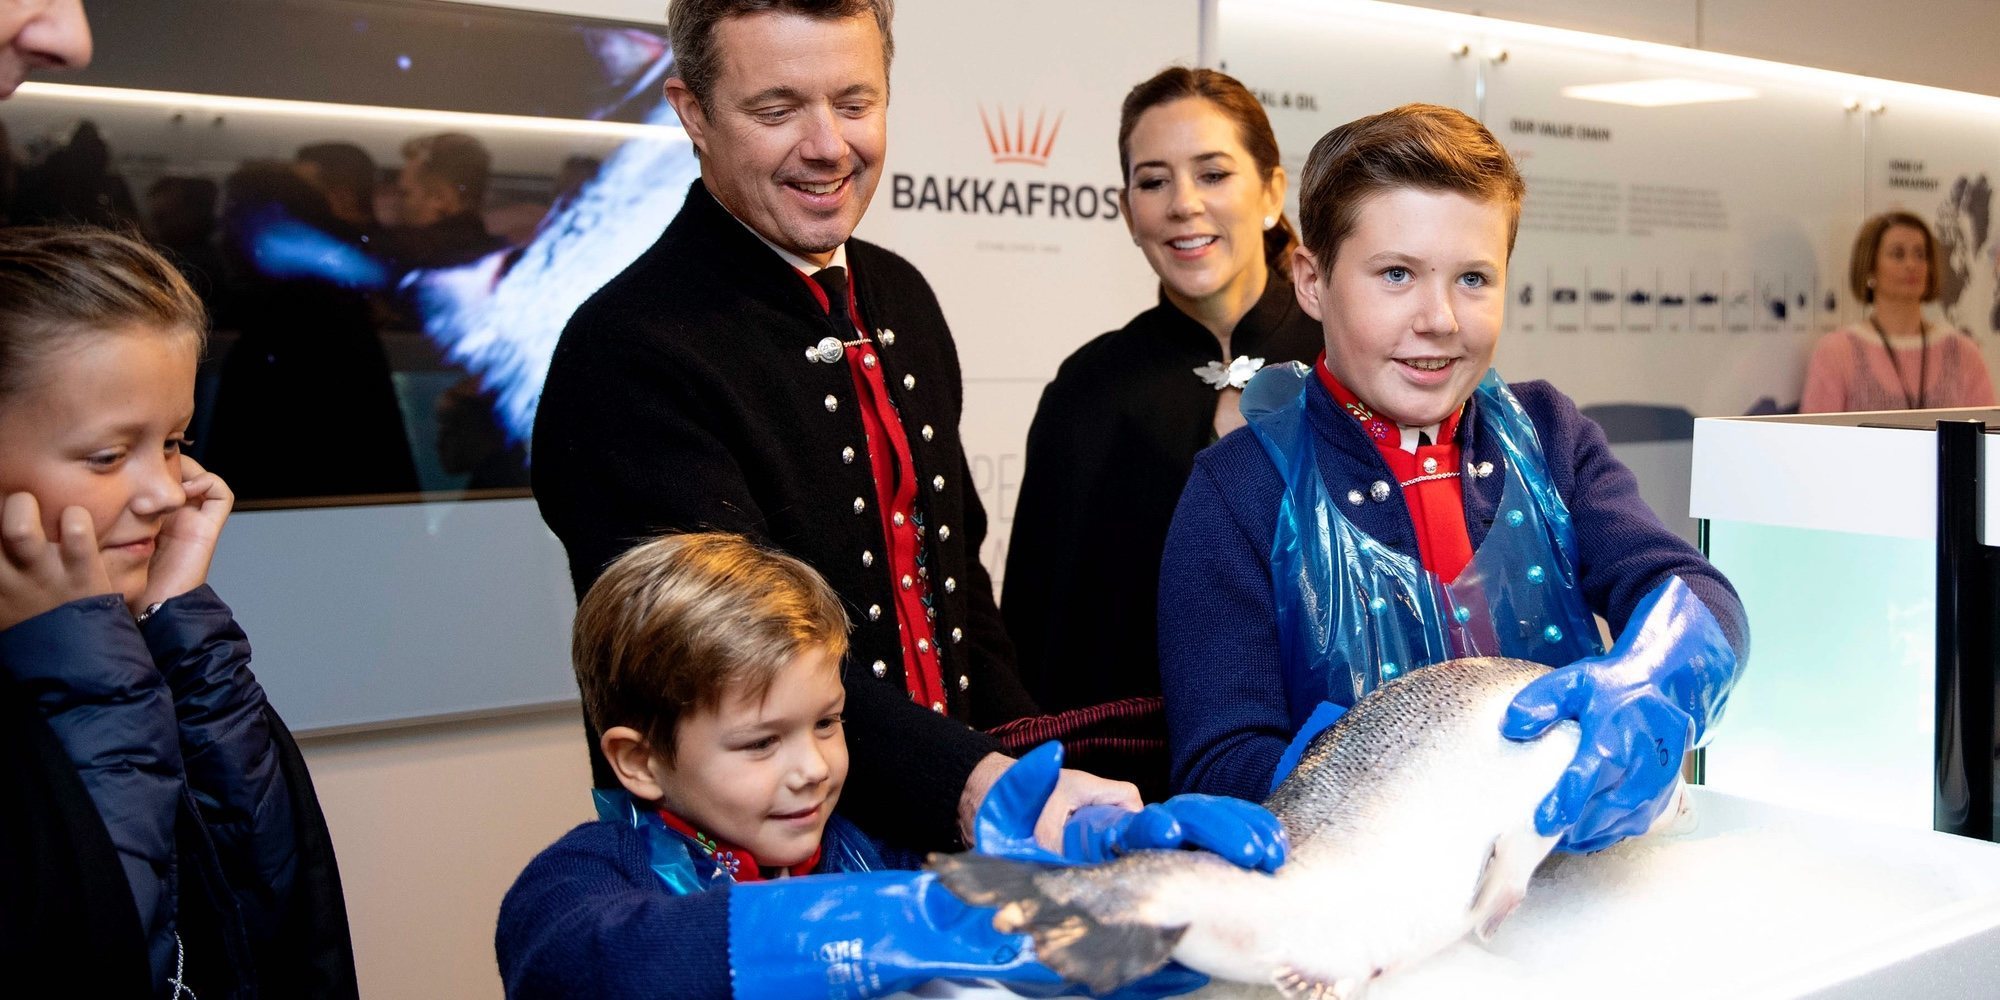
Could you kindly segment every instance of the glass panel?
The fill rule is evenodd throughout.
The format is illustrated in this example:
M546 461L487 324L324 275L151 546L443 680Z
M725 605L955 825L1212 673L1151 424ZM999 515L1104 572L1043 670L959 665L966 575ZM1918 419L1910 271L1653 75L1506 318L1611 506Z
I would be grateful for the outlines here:
M1705 783L1719 790L1816 811L1929 830L1932 822L1935 653L1935 549L1934 542L1716 521L1710 523L1710 556L1739 590L1752 625L1750 659L1707 754Z

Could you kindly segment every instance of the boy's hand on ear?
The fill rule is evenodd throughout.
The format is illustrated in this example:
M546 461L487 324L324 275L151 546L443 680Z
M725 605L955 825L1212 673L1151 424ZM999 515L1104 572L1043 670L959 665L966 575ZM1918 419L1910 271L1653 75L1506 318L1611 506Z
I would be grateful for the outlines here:
M218 476L202 468L193 458L181 456L182 484L187 499L182 507L166 516L157 540L144 591L131 610L136 614L155 604L189 592L204 584L223 525L233 508L234 494Z
M45 533L39 504L31 493L22 492L8 495L0 506L0 630L9 627L74 600L113 592L89 513L81 507L66 507L60 516L58 538L52 542Z

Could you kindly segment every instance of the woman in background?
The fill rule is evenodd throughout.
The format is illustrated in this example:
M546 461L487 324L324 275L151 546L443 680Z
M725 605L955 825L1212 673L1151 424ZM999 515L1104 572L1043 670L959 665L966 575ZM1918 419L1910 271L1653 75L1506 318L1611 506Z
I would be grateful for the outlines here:
M1933 326L1922 314L1922 305L1938 296L1940 264L1936 240L1922 218L1899 211L1876 216L1863 223L1850 259L1850 288L1870 309L1865 323L1829 333L1818 342L1809 360L1800 410L1804 413L1938 408L1994 405L1995 398L1991 379L1976 344L1961 331Z
M1166 762L1156 650L1157 576L1168 526L1197 452L1244 423L1237 410L1241 387L1262 364L1314 359L1322 343L1318 325L1299 310L1286 274L1296 237L1283 215L1286 179L1274 133L1257 99L1237 80L1213 70L1174 67L1138 85L1125 98L1120 121L1121 210L1133 238L1160 279L1160 301L1121 329L1099 336L1068 357L1044 393L1031 428L1008 557L1002 610L1030 693L1051 713L1084 709L1100 727L1093 733L1067 733L1073 759L1101 774L1133 780L1152 801L1166 791Z

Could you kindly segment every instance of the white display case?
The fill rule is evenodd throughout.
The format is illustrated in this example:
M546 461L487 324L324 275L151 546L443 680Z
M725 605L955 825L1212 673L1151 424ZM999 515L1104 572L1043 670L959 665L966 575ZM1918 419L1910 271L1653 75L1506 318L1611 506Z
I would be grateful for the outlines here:
M1705 756L1703 781L1712 788L1808 809L1921 829L1932 828L1937 665L1938 420L2000 420L2000 410L1979 409L1706 419L1696 421L1690 511L1705 523L1708 555L1739 590L1751 625L1749 662ZM1979 542L1995 545L2000 493L1986 482ZM1980 443L1987 468L2000 468L2000 438L1987 434Z

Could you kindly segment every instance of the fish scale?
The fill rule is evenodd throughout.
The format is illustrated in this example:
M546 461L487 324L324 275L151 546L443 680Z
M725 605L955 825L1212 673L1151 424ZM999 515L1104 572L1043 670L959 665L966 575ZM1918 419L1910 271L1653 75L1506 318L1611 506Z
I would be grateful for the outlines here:
M1468 658L1415 670L1374 690L1309 744L1298 765L1266 803L1285 828L1291 844L1287 864L1274 875L1240 869L1213 855L1188 851L1148 851L1097 866L1053 867L970 854L932 857L931 864L947 887L970 904L996 907L995 928L1034 936L1039 958L1067 978L1104 992L1155 971L1170 958L1220 980L1273 985L1289 997L1355 1000L1375 978L1421 960L1473 931L1487 935L1520 900L1534 869L1556 842L1534 832L1533 813L1578 750L1576 724L1558 723L1537 740L1517 743L1500 736L1500 723L1514 694L1549 667L1506 658Z

